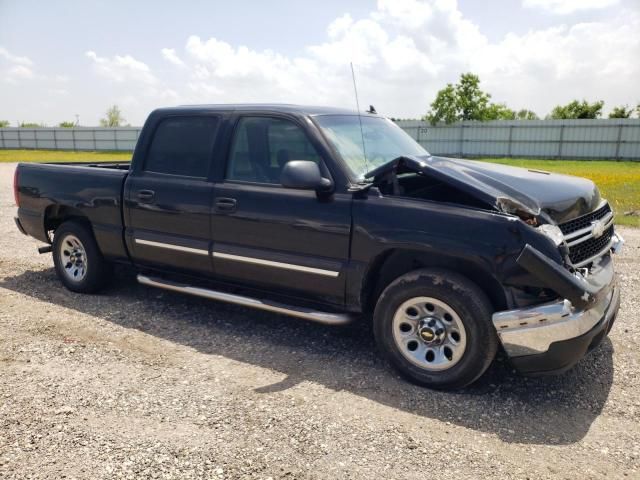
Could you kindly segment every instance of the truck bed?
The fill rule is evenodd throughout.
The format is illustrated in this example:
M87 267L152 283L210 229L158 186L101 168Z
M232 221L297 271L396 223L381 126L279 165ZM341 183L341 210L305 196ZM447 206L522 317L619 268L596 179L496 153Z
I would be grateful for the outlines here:
M21 228L30 235L45 242L49 242L49 231L63 211L87 219L93 227L93 232L100 247L106 257L118 258L127 257L123 241L122 199L124 183L129 171L129 163L101 162L88 162L86 163L62 163L48 164L20 163L16 168L16 182L18 194L18 216Z

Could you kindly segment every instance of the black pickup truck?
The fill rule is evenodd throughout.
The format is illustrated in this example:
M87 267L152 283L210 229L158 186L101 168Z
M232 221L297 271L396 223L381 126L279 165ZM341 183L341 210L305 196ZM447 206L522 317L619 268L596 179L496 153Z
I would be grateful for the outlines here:
M614 231L613 212L592 181L547 172L432 156L391 121L373 113L361 114L343 109L281 105L209 105L160 109L151 113L140 135L131 164L94 164L80 165L18 164L15 175L16 224L21 231L46 243L39 251L52 253L57 274L66 287L75 292L96 292L107 282L113 263L132 264L143 284L335 325L345 324L360 316L364 335L372 329L381 352L404 376L433 388L458 388L473 382L487 369L500 347L522 373L552 373L568 369L603 339L613 324L620 303L611 254L621 248L624 240Z

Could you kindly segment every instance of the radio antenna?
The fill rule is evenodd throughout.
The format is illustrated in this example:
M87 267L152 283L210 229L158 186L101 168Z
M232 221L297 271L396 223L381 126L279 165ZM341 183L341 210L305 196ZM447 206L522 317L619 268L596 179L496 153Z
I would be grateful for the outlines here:
M351 70L355 96L357 110L360 129L364 157L366 174L369 171L364 136L360 109L356 81L353 64L354 63L350 62L350 66Z

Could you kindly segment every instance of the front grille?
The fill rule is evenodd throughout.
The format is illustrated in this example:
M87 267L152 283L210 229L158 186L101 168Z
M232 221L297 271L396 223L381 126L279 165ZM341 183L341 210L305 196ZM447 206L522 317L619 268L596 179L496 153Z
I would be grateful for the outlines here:
M569 246L569 256L572 263L578 266L592 258L604 253L614 234L614 227L612 221L612 210L607 202L603 206L590 213L562 224L558 226L565 236ZM599 219L609 224L600 237L594 237L591 227L593 227L593 222L597 222Z
M602 252L608 245L614 233L614 227L612 225L604 231L603 235L597 238L590 236L584 241L570 247L569 255L573 264L576 265L592 257L605 252Z
M611 211L610 204L606 203L602 207L590 213L575 219L559 225L559 227L565 236L582 229L590 226L593 221L602 219Z

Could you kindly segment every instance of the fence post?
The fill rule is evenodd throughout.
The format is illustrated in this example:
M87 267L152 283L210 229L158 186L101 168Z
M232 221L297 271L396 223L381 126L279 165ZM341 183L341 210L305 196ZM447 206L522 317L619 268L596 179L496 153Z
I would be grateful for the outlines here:
M558 152L557 157L558 159L562 158L563 147L564 137L564 132L565 126L566 125L562 124L560 130L560 134Z
M114 139L115 149L117 151L119 151L118 144L118 133L117 129L114 129L113 131L114 135Z
M95 129L92 129L92 135L94 147L93 151L97 151L96 133Z
M510 125L509 129L508 142L508 152L507 156L510 157L512 157L512 141L514 125Z
M57 150L58 149L57 138L57 130L55 127L53 130L54 148L55 149Z
M6 148L4 137L4 129L2 128L0 128L0 140L2 144L2 147L3 149Z
M619 126L618 131L616 147L615 156L616 160L620 160L620 150L622 135L622 130L624 125L621 123Z
M22 148L21 137L21 130L19 126L17 131L18 135L18 148L20 149Z
M420 143L420 139L421 125L419 125L417 126L416 141L419 145Z
M73 151L75 151L77 150L76 146L75 133L75 127L71 129L72 139L72 145Z
M462 157L463 157L464 137L464 124L462 123L459 124L460 132L459 152L459 156Z

